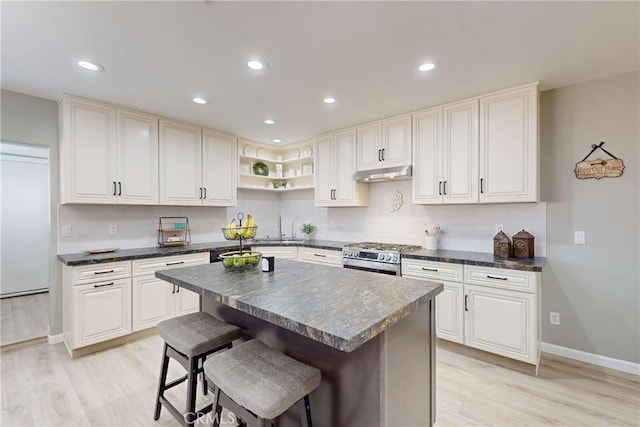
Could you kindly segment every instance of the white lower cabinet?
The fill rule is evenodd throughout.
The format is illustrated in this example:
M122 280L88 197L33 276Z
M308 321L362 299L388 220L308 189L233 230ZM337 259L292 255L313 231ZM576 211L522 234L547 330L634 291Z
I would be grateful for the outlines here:
M534 294L465 284L465 345L537 365L537 363L537 327L536 297Z
M462 265L405 258L402 262L402 276L444 283L444 291L436 297L436 332L438 338L452 341L482 350L537 365L539 360L540 322L539 310L540 304L540 273L469 265Z
M131 332L131 292L130 261L76 267L63 267L63 319L64 341L70 352L75 349L126 335Z
M137 260L132 261L133 267L132 332L153 327L162 320L185 314L200 311L200 295L186 289L180 288L155 277L155 271L184 267L209 263L209 252L193 254Z
M298 260L298 247L294 246L255 246L251 245L253 251L262 253L263 256L273 256L280 259L285 259Z
M342 252L339 250L334 250L322 249L307 247L298 247L298 261L313 263L343 268L342 267Z

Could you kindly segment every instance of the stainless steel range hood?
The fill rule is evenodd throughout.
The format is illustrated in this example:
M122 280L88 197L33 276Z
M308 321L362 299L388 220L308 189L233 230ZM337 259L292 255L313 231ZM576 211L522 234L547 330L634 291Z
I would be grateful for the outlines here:
M411 179L412 171L411 165L405 165L396 167L384 168L362 171L355 172L353 176L354 180L368 183L375 182L379 182L395 180L402 180Z

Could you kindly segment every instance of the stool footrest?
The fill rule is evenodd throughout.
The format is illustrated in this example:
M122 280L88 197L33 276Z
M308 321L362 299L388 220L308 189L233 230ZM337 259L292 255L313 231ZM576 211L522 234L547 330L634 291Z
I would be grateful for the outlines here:
M185 375L184 376L168 383L164 385L163 390L164 391L165 391L169 389L186 381L188 377L189 376Z

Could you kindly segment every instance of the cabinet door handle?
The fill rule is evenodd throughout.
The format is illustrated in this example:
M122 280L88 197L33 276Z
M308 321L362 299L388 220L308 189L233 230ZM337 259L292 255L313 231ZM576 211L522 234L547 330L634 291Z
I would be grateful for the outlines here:
M500 277L488 275L486 277L490 279L504 280L505 281L509 279L506 277Z
M469 311L468 308L468 295L465 295L464 304L464 309L465 311Z
M206 199L207 197L207 189L205 186L204 191L204 195L203 199Z
M202 199L203 194L203 190L201 186L199 189L200 193L199 199Z
M427 271L438 272L438 269L437 269L422 267L422 270Z
M175 290L176 288L175 284L172 284L172 294L175 294Z
M444 194L442 192L442 181L439 181L439 195L440 195Z
M116 189L116 183L117 182L113 181L113 196L116 196L117 192Z
M323 254L314 253L313 255L317 257L321 257L326 258L326 256L327 255Z
M179 293L180 289L180 287L176 285L176 293Z
M120 182L118 182L118 195L121 196L122 194L122 183Z
M381 149L378 149L378 160L379 162L382 161L381 154Z
M114 285L114 282L110 282L110 283L103 284L99 284L98 286L98 284L94 285L94 288L98 288L103 287Z
M98 271L94 272L94 276L95 275L103 274L114 273L114 272L113 268L112 270Z
M382 161L385 161L385 149L380 150L382 151Z
M447 183L447 181L444 181L443 186L443 190L445 196L447 193L446 187Z
M167 266L175 265L184 264L184 261L177 261L179 262L174 262L166 263Z
M482 177L480 180L480 193L482 194L484 193L483 188L483 183L484 179Z

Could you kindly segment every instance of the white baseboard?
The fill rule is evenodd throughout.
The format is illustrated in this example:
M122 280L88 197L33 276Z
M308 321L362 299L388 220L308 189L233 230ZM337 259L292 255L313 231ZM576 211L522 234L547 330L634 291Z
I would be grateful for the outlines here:
M640 376L640 364L591 353L547 343L541 342L541 351L552 354L588 363L607 368L618 370Z
M48 343L51 345L62 343L64 339L64 334L58 334L56 335L48 335Z

